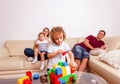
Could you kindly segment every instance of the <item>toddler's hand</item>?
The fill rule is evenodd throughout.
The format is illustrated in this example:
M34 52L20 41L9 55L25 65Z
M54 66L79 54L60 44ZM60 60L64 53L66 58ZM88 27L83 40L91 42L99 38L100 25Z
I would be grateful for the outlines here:
M60 50L57 51L58 54L60 54L64 51L60 49Z
M76 62L70 62L70 66L75 70L77 69L78 65L77 66Z

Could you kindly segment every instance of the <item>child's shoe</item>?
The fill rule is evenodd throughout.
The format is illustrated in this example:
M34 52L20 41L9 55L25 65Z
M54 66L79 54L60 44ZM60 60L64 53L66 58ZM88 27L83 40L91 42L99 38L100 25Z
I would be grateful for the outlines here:
M31 62L33 64L37 62L39 60L35 59Z
M33 57L28 57L28 61L31 62L34 60Z

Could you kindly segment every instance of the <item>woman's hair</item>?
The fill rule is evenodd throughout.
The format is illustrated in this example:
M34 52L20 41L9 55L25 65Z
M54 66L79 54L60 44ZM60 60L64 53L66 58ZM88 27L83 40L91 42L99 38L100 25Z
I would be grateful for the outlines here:
M45 31L46 28L48 30L48 34L47 37L49 37L50 31L48 27L46 27L42 30Z
M54 37L62 33L63 33L63 40L67 39L66 38L66 36L65 32L61 26L56 26L52 28L50 34L51 36L51 40L55 43Z

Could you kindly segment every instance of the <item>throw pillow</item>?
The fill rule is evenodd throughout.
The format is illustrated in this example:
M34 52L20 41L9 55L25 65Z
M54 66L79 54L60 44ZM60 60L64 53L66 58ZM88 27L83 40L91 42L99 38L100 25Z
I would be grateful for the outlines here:
M110 51L106 53L102 54L99 55L99 60L104 62L116 69L120 70L120 50L112 50L114 51Z
M91 55L96 56L97 56L101 54L106 53L106 50L101 49L97 49L95 50L91 50L90 53Z

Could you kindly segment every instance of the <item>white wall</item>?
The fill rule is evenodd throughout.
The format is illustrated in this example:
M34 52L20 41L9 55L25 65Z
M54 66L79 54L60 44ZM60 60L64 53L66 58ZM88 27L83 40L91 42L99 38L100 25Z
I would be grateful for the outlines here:
M63 26L67 34L67 37L73 37L86 36L90 34L96 35L96 34L99 29L103 29L107 32L107 36L120 36L120 4L120 0L0 0L0 46L2 46L6 40L14 40L35 39L39 31L43 31L41 30L45 27L49 27L50 28L57 25Z

